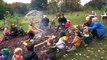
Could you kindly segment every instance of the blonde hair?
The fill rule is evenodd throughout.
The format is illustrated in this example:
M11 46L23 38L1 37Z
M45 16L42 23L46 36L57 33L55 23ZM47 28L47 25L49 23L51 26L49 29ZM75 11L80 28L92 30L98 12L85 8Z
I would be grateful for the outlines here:
M14 55L20 55L18 54L22 53L22 49L20 48L16 48L14 51Z
M92 18L92 22L96 22L98 19L99 18L96 17Z

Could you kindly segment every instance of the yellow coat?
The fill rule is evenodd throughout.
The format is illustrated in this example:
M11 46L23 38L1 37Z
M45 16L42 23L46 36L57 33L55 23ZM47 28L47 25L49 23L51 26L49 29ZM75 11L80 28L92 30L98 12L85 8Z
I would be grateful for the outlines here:
M39 30L35 27L31 26L29 26L28 32L33 31L31 32L35 32Z
M72 42L72 44L75 44L73 45L77 47L80 46L81 42L81 38L77 36L75 36Z

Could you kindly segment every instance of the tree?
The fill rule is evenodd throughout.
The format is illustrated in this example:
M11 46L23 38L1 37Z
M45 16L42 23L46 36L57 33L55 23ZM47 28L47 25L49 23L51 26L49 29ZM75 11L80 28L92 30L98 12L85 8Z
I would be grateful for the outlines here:
M0 19L3 19L4 17L5 12L9 9L6 7L8 5L2 0L0 0Z
M106 4L102 1L104 0L93 0L91 1L84 6L86 7L89 8L87 7L92 7L94 9L100 9Z
M31 0L31 5L32 9L43 10L47 9L47 0Z
M65 8L69 11L75 11L80 10L80 6L79 8L80 4L80 2L79 4L80 0L64 0L65 4Z
M80 2L79 4L80 0L51 0L49 4L48 3L48 8L54 11L59 10L58 11L60 12L71 11L76 11L80 10ZM57 10L55 10L55 9L56 9Z
M28 11L28 7L27 6L28 4L16 2L17 3L9 4L8 5L9 7L13 13L24 14Z
M57 2L53 0L53 1L48 4L48 8L47 6L49 12L53 13L57 12Z

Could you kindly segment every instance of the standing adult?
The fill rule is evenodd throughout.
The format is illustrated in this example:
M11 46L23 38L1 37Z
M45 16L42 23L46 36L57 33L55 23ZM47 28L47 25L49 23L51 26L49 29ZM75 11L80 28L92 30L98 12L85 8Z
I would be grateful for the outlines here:
M44 15L42 21L41 19L41 23L40 26L41 24L40 29L44 30L48 29L49 21L48 17L46 16L48 15Z

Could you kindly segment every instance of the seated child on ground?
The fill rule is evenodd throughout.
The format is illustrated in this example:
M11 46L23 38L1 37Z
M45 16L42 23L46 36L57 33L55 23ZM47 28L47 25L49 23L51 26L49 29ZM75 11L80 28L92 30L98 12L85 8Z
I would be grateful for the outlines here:
M0 35L0 44L2 41L2 37Z
M10 34L9 30L6 28L5 27L3 33L5 38L8 38Z
M71 42L70 49L69 48L68 52L71 51L78 49L76 48L79 47L81 43L81 39L79 35L80 34L79 31L76 31L75 34L73 41Z
M25 30L24 32L22 25L19 29L19 35L23 36L25 34Z
M3 55L0 56L0 60L8 60L9 58L9 53L10 53L9 49L5 48L1 50L1 54Z
M61 32L59 40L56 44L56 47L59 49L64 49L66 45L67 42L68 44L68 36L66 36L65 32Z
M18 36L18 29L17 25L12 24L10 30L10 36L13 38L17 36Z
M14 51L14 55L13 55L11 60L23 60L22 51L22 49L20 48L16 48Z
M66 24L65 22L65 27L68 28L72 27L72 23L71 25L70 20L67 20Z
M68 36L71 32L72 33L73 26L70 22L70 20L66 20L68 21L65 23L65 26L66 30L65 30L67 33Z
M46 52L46 56L50 59L48 60L56 60L56 52L57 54L56 48L54 44L53 40L51 40L47 42L47 44L49 47Z
M88 29L84 29L83 34L83 35L82 39L85 44L89 44L92 38L92 36L91 31L90 33Z
M24 60L39 60L39 59L35 51L34 50L34 44L31 43L26 46L27 50L25 52L24 50L23 56Z

